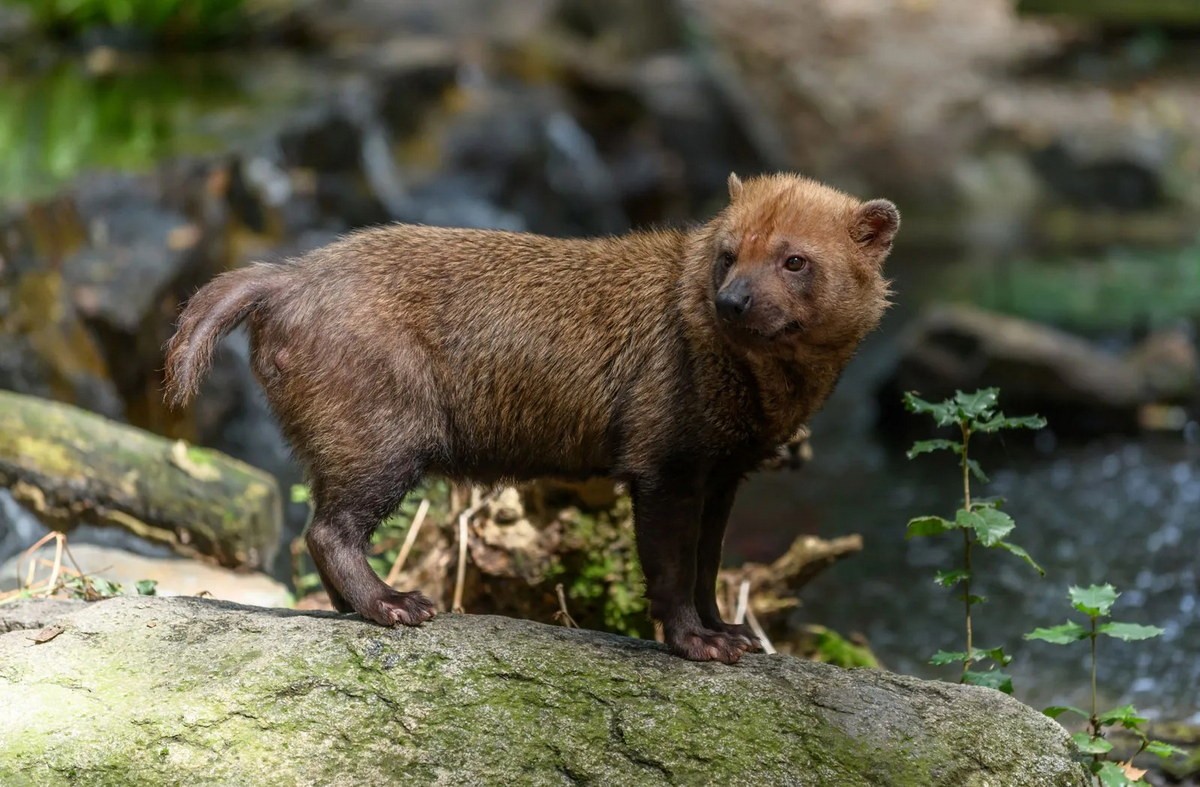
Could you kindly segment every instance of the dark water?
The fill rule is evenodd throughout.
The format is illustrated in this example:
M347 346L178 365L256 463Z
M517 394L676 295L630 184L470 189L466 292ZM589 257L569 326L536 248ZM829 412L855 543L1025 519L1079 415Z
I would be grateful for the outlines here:
M1114 608L1114 619L1163 626L1163 637L1139 643L1101 640L1099 682L1103 703L1134 702L1140 710L1161 717L1200 721L1200 427L1194 422L1181 434L1069 444L1043 436L1035 446L994 441L981 456L993 483L975 486L972 493L1007 497L1006 509L1018 523L1011 540L1025 547L1048 571L1044 579L1012 556L985 551L976 561L978 581L972 590L989 599L975 614L976 646L1002 645L1016 658L1010 666L1018 697L1038 706L1064 702L1084 706L1089 702L1086 643L1065 647L1022 641L1024 631L1078 617L1065 600L1068 585L1112 582L1123 594ZM816 461L799 473L755 477L738 502L730 549L750 558L770 559L800 531L831 537L858 532L865 537L865 552L839 564L804 590L803 619L865 634L888 668L921 676L953 678L953 667L933 668L925 662L936 649L963 650L963 605L931 580L935 570L961 564L961 541L951 536L905 542L906 520L921 513L951 516L962 493L955 461L942 454L906 461L903 443L884 440L875 427L874 385L895 360L894 340L905 322L932 293L920 284L926 273L903 259L899 264L900 305L853 362L837 392L813 425Z

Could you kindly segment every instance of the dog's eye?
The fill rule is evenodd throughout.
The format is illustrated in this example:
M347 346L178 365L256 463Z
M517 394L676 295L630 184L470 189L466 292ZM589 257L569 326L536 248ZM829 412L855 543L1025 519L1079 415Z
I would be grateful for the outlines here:
M784 268L790 272L799 272L805 270L809 264L809 260L805 257L794 255L788 257L784 263Z
M727 269L731 268L736 262L736 255L730 251L721 252L720 259L721 263L724 268Z

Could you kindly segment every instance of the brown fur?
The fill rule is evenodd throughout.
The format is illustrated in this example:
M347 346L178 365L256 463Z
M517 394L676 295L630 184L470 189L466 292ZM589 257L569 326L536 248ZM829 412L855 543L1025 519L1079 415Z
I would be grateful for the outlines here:
M383 624L416 624L433 615L431 603L417 592L397 593L374 576L363 555L371 532L426 472L479 482L551 476L609 476L629 482L650 606L673 650L690 659L734 661L755 644L746 630L720 621L713 596L726 520L740 478L817 412L864 335L876 326L887 304L888 286L880 270L900 220L894 206L882 200L865 204L813 181L787 174L741 181L730 176L731 204L710 222L690 231L668 230L589 240L562 240L526 234L397 225L362 231L287 265L261 265L219 276L188 303L167 354L168 398L178 406L194 393L219 337L248 315L253 343L253 368L290 441L310 471L316 510L307 541L334 604ZM734 293L745 312L717 311Z

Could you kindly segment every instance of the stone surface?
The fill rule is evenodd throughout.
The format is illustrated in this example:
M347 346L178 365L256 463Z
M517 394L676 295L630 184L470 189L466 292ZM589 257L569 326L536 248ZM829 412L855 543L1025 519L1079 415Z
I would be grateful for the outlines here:
M0 636L0 782L52 784L178 783L309 784L435 783L444 784L620 784L1084 785L1087 773L1069 756L1069 739L1056 723L1005 695L986 689L923 681L871 670L848 671L786 657L748 656L738 667L689 663L670 656L658 644L516 620L481 616L442 616L420 629L385 630L348 617L244 607L201 599L118 598L58 618L36 638L22 630Z
M152 580L157 583L156 594L162 596L196 596L205 592L215 599L255 605L285 607L291 605L291 595L284 585L263 574L255 572L238 572L188 559L148 557L113 548L90 544L74 544L69 547L75 562L83 572L121 585L126 593L134 594L137 581ZM16 556L0 566L0 591L14 588L17 576ZM47 546L40 555L49 560L53 550Z
M0 633L37 629L41 629L52 623L54 619L83 609L88 604L81 600L51 599L19 599L0 606Z

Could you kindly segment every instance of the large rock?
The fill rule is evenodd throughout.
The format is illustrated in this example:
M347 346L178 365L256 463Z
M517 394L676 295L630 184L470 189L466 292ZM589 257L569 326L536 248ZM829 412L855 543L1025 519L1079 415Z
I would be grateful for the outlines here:
M739 666L689 663L669 655L656 643L489 616L444 616L419 629L385 630L350 617L248 608L202 599L121 598L97 603L59 618L40 632L16 631L0 637L0 783L77 784L160 783L191 784L561 784L587 782L603 784L1084 785L1087 772L1071 759L1068 736L1056 723L1007 696L987 689L927 682L877 671L849 671L787 657L747 656Z

